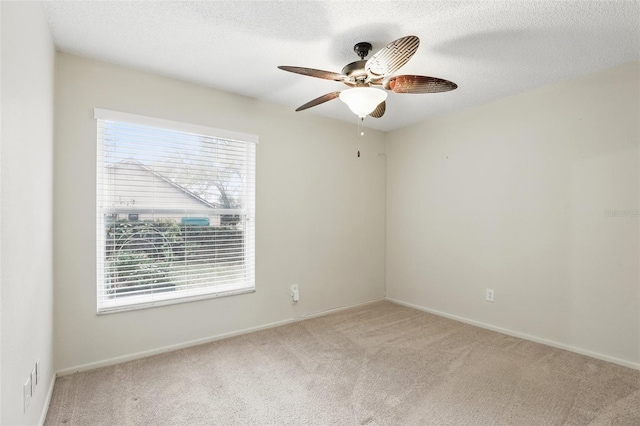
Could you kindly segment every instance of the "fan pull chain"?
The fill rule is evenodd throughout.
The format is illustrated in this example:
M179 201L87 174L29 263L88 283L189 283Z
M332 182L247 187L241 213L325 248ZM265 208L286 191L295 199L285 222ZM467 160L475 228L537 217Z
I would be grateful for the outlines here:
M359 117L358 122L358 128L357 149L357 155L358 159L361 155L360 150L360 142L362 138L364 135L364 129L363 125L364 117Z

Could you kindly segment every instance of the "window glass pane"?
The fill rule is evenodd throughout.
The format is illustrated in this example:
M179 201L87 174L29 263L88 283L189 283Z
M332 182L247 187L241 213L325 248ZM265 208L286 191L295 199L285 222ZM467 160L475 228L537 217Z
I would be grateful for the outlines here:
M144 307L179 299L230 294L254 290L254 255L255 143L219 138L214 136L189 133L125 122L99 119L98 124L98 304L98 312Z

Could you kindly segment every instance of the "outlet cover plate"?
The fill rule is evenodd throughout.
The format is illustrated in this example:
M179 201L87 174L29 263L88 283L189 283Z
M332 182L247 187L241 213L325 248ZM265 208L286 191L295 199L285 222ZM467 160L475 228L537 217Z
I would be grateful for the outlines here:
M24 409L25 414L30 403L31 397L31 376L29 376L29 377L23 386L23 393Z
M486 289L486 301L491 302L495 302L495 293L493 289Z
M31 383L31 393L32 397L34 395L37 383L37 369L35 365L30 375Z

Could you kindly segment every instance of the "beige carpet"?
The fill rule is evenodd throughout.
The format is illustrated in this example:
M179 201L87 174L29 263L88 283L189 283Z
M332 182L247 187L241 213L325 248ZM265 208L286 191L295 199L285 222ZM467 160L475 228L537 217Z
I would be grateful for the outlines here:
M640 425L640 372L565 351L503 335L386 302L380 302L318 318L110 367L58 378L45 425L442 425Z

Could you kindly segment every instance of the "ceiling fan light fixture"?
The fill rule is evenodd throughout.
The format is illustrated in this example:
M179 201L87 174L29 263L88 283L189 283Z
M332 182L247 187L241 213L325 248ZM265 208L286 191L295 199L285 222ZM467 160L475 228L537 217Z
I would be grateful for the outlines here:
M357 87L342 91L339 96L342 101L349 107L351 111L360 117L363 118L373 112L380 103L386 100L388 94L383 90L370 87Z

